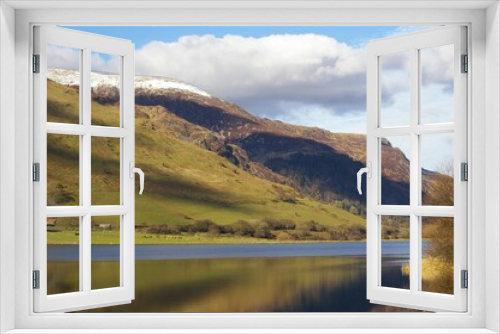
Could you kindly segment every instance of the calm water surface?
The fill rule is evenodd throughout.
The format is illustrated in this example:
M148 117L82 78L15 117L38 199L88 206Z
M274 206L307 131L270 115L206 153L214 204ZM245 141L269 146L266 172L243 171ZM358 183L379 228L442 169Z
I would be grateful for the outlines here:
M366 242L352 242L350 243L315 243L293 244L255 244L233 245L135 245L135 261L146 260L198 259L223 258L290 257L343 256L366 256ZM49 245L48 250L48 261L78 261L78 245ZM119 249L119 245L92 245L92 261L114 261ZM382 251L384 256L409 257L409 241L404 241L382 242Z
M136 299L130 304L93 310L100 312L345 312L400 311L404 309L387 308L369 303L366 299L366 243L351 243L271 244L249 245L136 245ZM68 245L61 246L51 245L48 249L48 293L78 291L78 246ZM110 245L92 245L92 289L119 286L119 264L115 256L118 246ZM409 278L401 273L401 265L409 261L408 241L394 242L383 242L383 264L382 281L384 285L404 288L409 286Z

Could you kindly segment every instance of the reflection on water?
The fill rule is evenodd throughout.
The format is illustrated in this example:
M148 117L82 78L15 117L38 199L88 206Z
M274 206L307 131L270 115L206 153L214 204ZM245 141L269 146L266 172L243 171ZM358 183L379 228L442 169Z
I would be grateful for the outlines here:
M366 256L344 256L280 257L184 259L140 260L136 261L136 299L130 304L91 310L91 312L357 312L380 311L400 311L404 309L388 309L371 304L366 299ZM408 277L401 273L401 264L408 260L408 255L384 257L382 278L393 286L402 287L408 285ZM92 279L100 281L108 279L107 273L116 272L119 262L96 261L92 264L100 266L92 269ZM78 263L70 261L49 262L51 272L71 272L72 268L77 268ZM71 284L69 279L63 284Z

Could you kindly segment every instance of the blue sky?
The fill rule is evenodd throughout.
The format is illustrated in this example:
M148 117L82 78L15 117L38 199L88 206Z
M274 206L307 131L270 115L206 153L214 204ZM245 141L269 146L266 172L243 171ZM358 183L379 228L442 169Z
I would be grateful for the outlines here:
M223 27L219 26L193 27L184 27L180 26L170 27L134 27L100 26L68 26L67 28L126 39L130 40L139 48L152 41L157 40L168 42L176 41L180 37L188 35L203 35L210 34L218 37L222 37L228 34L232 34L247 37L253 37L257 38L275 34L300 34L311 33L324 35L335 38L338 41L346 43L353 46L363 44L369 40L384 37L393 33L399 27L385 26L342 26L336 27L314 26L293 26L257 27L239 26Z

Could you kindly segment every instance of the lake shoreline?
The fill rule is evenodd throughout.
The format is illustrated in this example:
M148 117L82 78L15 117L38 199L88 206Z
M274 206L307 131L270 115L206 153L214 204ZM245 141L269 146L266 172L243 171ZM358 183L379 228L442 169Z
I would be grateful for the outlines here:
M211 237L203 235L165 235L143 234L135 233L135 245L213 245L264 244L316 244L320 243L331 244L347 243L366 242L366 238L361 239L343 240L288 240L270 239L249 237L227 236L221 236ZM75 245L79 244L79 235L73 234L66 232L62 232L48 233L47 245ZM92 245L117 245L120 241L119 233L115 231L92 231ZM407 241L410 239L402 238L396 238L392 239L383 239L383 241Z
M366 243L366 238L361 240L333 241L302 240L300 241L274 241L266 242L268 241L242 242L197 242L179 242L157 243L135 243L136 246L174 245L196 246L197 245L222 245L220 246L229 245L267 245L290 244L346 244L362 242L362 243ZM78 243L47 243L47 245L54 246L75 245ZM383 239L382 242L390 242L409 241L409 239ZM111 245L118 245L118 243L92 243L92 245L98 245L102 246Z

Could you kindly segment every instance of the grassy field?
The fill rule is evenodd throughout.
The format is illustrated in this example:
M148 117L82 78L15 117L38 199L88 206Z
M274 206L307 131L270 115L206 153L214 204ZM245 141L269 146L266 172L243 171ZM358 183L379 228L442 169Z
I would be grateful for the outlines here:
M313 221L325 226L365 225L365 220L342 209L315 201L300 194L291 188L253 176L215 153L201 148L195 144L178 139L167 126L161 126L166 122L164 113L158 113L154 107L140 109L149 116L136 119L136 163L146 174L145 190L142 196L136 194L136 225L146 226L166 224L171 225L192 224L198 220L208 219L219 225L231 224L241 219L252 223L268 218L292 220L297 223ZM79 205L79 142L76 136L50 134L48 138L48 205ZM117 205L119 190L119 168L120 144L115 138L92 139L92 205ZM48 120L55 122L73 123L78 121L78 90L48 81ZM118 114L118 107L113 105L103 105L93 101L92 106L92 124L109 124L115 121ZM210 242L254 242L244 238L233 237L201 238L190 236L182 236L183 243ZM73 239L70 232L49 232L49 243L71 243ZM170 243L180 239L173 236L151 236L141 234L137 239L138 243L159 243L153 240L162 239ZM118 229L118 217L93 217L92 225L110 224L112 229ZM63 230L67 227L64 218L51 222ZM113 231L108 231L110 236L103 236L103 244L114 238ZM295 199L291 202L281 198L283 193L289 194Z

